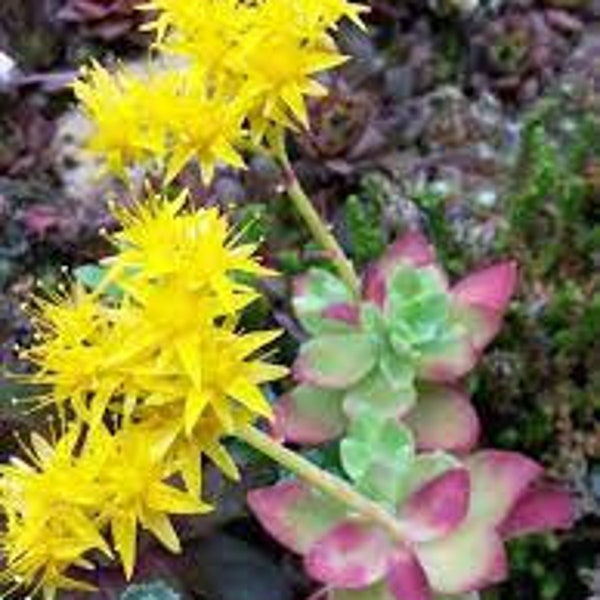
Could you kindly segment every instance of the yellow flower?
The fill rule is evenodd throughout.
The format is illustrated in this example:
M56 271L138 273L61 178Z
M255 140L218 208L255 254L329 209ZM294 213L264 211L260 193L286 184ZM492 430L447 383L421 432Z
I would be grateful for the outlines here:
M243 125L249 105L248 97L237 90L234 94L225 86L218 86L207 81L201 69L190 69L181 73L176 101L170 103L168 121L169 152L165 162L167 166L167 181L171 181L190 161L195 160L200 166L203 179L206 185L212 180L216 166L220 164L240 168L244 168L244 161L236 149L244 137Z
M139 526L149 531L170 551L178 553L181 549L178 537L168 515L181 514L201 514L209 511L210 507L167 482L173 471L164 459L167 448L146 428L129 425L113 435L103 428L96 428L87 438L80 460L91 471L96 473L101 488L102 502L98 509L98 522L109 525L114 546L121 559L127 579L132 576L137 556L137 535Z
M228 477L233 480L239 480L239 472L236 464L223 444L221 439L227 434L212 408L208 407L189 436L181 430L181 408L176 405L163 405L156 408L144 408L139 411L140 427L148 431L151 437L158 440L157 446L165 449L165 459L173 471L180 474L189 493L196 498L202 493L202 457L206 457ZM254 421L254 414L239 408L234 414L235 426L240 427Z
M234 0L152 0L142 7L156 14L156 19L143 27L156 33L156 46L164 52L178 54L192 59L196 67L210 77L219 71L229 72L232 67L232 60L243 48L245 36L251 29L257 18L257 6Z
M325 35L317 42L305 43L292 28L282 24L275 30L264 30L250 49L245 58L249 76L244 88L247 95L255 99L255 108L252 116L255 122L273 122L288 127L293 127L298 123L304 126L309 125L305 103L306 97L324 96L327 92L326 88L314 79L316 74L338 66L347 60L337 50L330 39Z
M193 211L184 209L188 194L183 191L173 201L159 195L150 196L129 208L116 209L115 214L122 228L113 238L119 252L106 262L110 268L104 285L115 280L140 303L148 306L153 286L159 283L178 287L183 298L186 293L194 296L197 302L206 297L216 302L215 316L238 311L258 296L251 287L236 280L236 275L266 276L275 274L261 265L255 255L257 248L252 244L239 244L226 218L215 208L201 209ZM163 293L162 310L174 314L173 305ZM192 317L200 311L192 307Z
M87 568L91 565L85 555L97 549L110 556L110 551L101 535L93 518L93 514L100 490L92 475L80 469L74 454L81 433L79 427L73 427L53 445L37 434L32 434L30 446L23 446L29 461L13 458L11 464L0 467L0 510L5 516L4 530L0 536L0 548L6 560L0 582L31 591L43 589L46 598L53 599L58 589L91 589L89 585L74 578L71 572L72 567Z
M297 38L310 41L318 40L326 33L336 30L340 21L346 17L363 30L365 26L361 19L361 15L369 10L367 6L344 0L265 0L261 4L260 24L272 28L284 26L293 30Z
M98 421L112 396L121 389L122 377L116 369L108 370L106 366L108 357L118 344L118 326L114 323L118 313L116 307L108 306L101 302L99 298L77 285L68 293L50 295L48 299L35 298L31 312L36 334L36 344L22 355L38 368L33 374L26 377L30 382L48 390L37 399L42 406L54 403L63 414L65 405L70 404L80 417L89 418L89 398L94 395L96 408L93 420Z
M136 388L145 390L140 399L140 405L147 407L167 406L176 409L175 417L181 428L189 437L209 408L219 421L223 432L229 434L234 431L237 412L243 408L255 416L272 417L270 405L266 400L260 386L265 383L282 378L287 372L286 368L271 364L255 356L257 352L281 334L277 331L264 331L245 334L235 333L233 326L223 325L217 326L206 323L197 326L198 319L188 321L187 328L176 322L180 312L172 314L173 323L162 323L147 319L140 322L137 339L131 339L116 360L122 361L125 353L131 356L136 350L136 344L140 344L140 353L150 354L143 360L138 360L139 367L132 369Z
M138 404L153 402L156 396L190 402L187 419L188 429L202 412L190 408L198 403L191 382L199 380L200 372L214 372L219 368L209 361L222 360L227 352L213 349L223 335L237 341L232 331L214 325L216 319L236 314L259 296L251 286L238 280L239 275L252 276L273 274L256 260L254 245L237 243L226 219L215 209L185 210L186 196L183 192L173 202L158 195L116 213L124 228L113 237L118 253L108 261L108 273L100 289L90 292L76 285L70 293L52 295L48 300L36 299L32 313L38 343L24 354L38 369L26 379L47 389L38 401L43 405L54 404L63 412L68 406L93 427L99 426L109 405L129 418ZM118 286L123 294L121 299L113 299L105 292L110 284ZM234 342L228 355L238 346Z
M93 132L88 141L88 147L91 152L103 156L108 168L118 174L122 174L125 167L135 163L144 163L153 155L163 153L163 136L160 129L161 123L153 122L151 111L152 105L148 100L148 90L157 88L158 82L155 78L145 79L122 70L118 70L112 74L94 61L91 66L82 70L81 78L74 83L73 88L76 96L93 125Z
M198 160L206 182L210 180L217 164L231 165L240 169L245 164L235 148L243 137L243 127L247 100L242 94L230 95L225 88L208 85L203 72L196 69L152 66L145 74L121 68L110 74L95 62L74 85L75 94L94 125L94 130L88 141L89 150L104 157L108 168L119 175L123 175L126 168L135 164L153 162L167 170L167 180L171 180L192 160Z

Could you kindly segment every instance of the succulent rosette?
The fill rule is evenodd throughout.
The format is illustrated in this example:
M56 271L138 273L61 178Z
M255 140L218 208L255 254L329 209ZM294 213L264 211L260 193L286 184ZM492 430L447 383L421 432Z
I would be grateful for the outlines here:
M286 440L306 444L319 444L342 436L351 422L367 412L374 412L382 418L405 420L415 432L418 448L467 452L475 446L479 431L478 419L459 381L473 369L482 352L498 332L516 284L516 264L511 261L501 262L474 272L452 286L437 261L434 250L421 233L412 230L394 243L382 258L368 269L363 282L362 297L357 300L337 277L324 270L313 269L297 283L294 298L294 308L299 321L311 337L302 347L293 369L298 385L278 404L276 433Z
M417 453L409 430L389 421L378 429L371 424L361 431L352 431L341 445L342 462L355 486L384 507L396 524L393 532L361 518L347 508L298 480L290 480L250 492L249 505L264 527L282 544L303 557L306 571L316 581L327 586L330 600L441 600L450 596L465 600L478 598L477 592L506 578L508 565L503 541L524 534L571 526L574 508L567 493L539 482L543 469L532 460L513 452L486 450L477 452L461 460L444 452Z

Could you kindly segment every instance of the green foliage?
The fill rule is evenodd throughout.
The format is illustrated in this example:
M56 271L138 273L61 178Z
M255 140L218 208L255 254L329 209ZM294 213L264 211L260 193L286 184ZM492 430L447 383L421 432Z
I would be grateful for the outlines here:
M354 421L348 435L342 442L340 447L342 464L345 470L355 483L358 489L374 499L388 503L392 507L399 501L403 477L414 460L415 450L413 437L408 427L400 426L393 420L382 420L369 413L364 413Z
M302 293L295 296L293 300L294 309L301 318L302 324L308 332L314 335L330 332L340 331L340 325L329 319L323 319L322 314L326 306L351 302L353 296L342 281L332 274L322 269L311 269L306 276L302 285L307 288Z
M419 208L425 218L430 237L436 248L437 254L449 273L456 274L464 272L466 268L464 252L464 248L456 242L456 237L453 231L451 222L447 217L446 205L447 199L447 193L434 184L428 183L422 183L411 187L408 191L409 197Z
M358 265L363 265L379 257L384 251L386 243L382 220L384 209L387 199L376 176L366 176L361 183L361 188L358 194L351 195L347 200L345 206L345 220L353 258Z
M530 258L529 265L536 273L543 276L568 267L571 272L593 269L592 254L600 249L600 229L597 223L600 212L599 192L600 140L600 120L592 114L561 115L562 103L548 100L528 118L523 128L522 141L511 191L507 199L508 218L510 226L508 244L519 243Z

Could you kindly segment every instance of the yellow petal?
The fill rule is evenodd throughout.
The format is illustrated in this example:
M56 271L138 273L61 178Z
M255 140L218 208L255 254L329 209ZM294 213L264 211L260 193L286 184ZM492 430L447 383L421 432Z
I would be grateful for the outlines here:
M265 398L261 390L255 385L243 377L239 377L226 387L227 394L251 410L267 418L271 418L272 414L272 408Z
M161 482L152 486L148 495L148 504L152 509L173 514L200 514L205 513L211 510L210 506L192 497L188 494Z
M168 516L159 512L149 512L143 516L142 521L143 525L147 529L170 551L177 554L181 552L181 547L179 539L175 530Z
M210 400L210 395L208 391L192 389L187 397L185 405L185 413L184 417L186 434L190 436L199 419Z
M205 453L212 462L227 476L234 481L238 481L240 478L240 474L237 466L225 448L219 444L212 444L204 450Z
M126 578L130 580L133 574L136 560L137 536L137 520L135 515L130 512L112 518L111 527L112 535L115 547L121 558Z

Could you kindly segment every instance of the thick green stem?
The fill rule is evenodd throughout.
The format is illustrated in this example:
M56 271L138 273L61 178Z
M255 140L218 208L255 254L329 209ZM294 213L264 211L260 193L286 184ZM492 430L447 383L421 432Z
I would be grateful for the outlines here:
M265 434L251 426L245 426L236 432L237 437L301 478L319 490L347 506L353 512L365 519L384 528L393 539L400 541L405 539L402 530L397 521L383 506L367 498L355 490L351 485L328 472L321 469L298 454L291 451Z
M328 226L323 220L314 207L310 199L304 191L292 167L288 157L285 145L284 135L283 131L277 138L274 144L275 154L284 170L286 189L288 195L294 204L296 209L305 222L311 234L317 243L330 254L340 276L354 295L358 297L360 293L360 283L351 261L348 258Z

